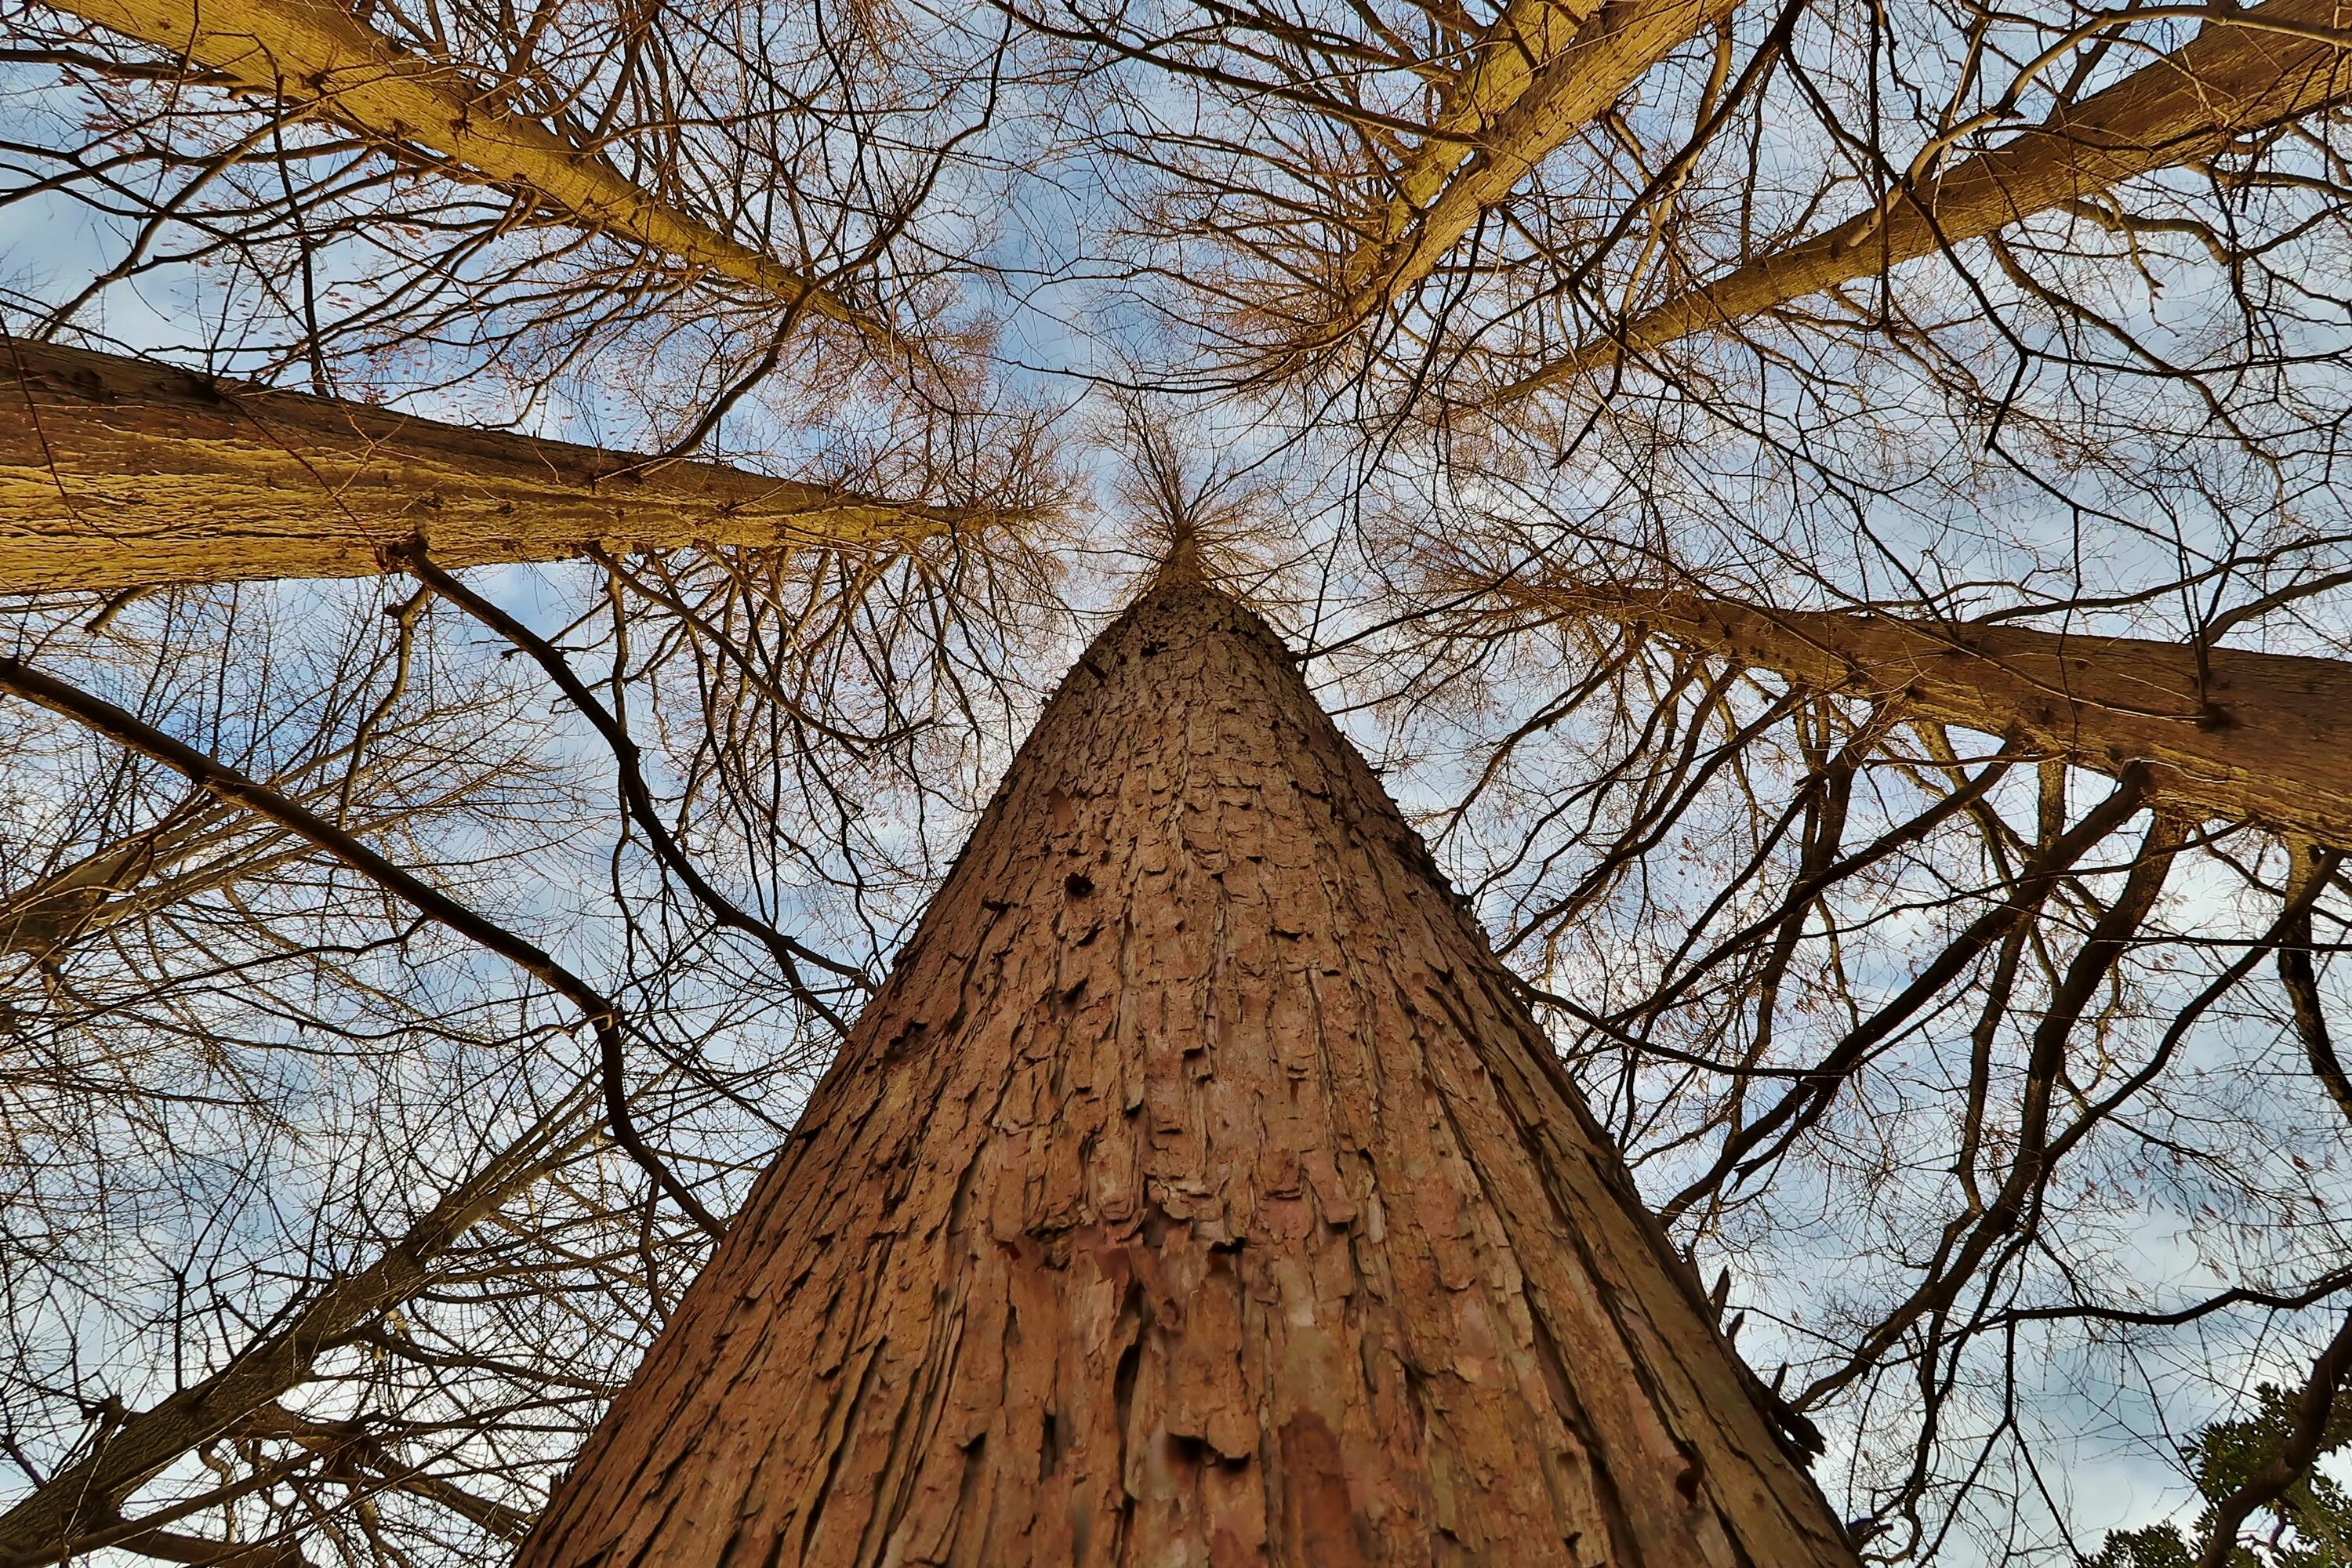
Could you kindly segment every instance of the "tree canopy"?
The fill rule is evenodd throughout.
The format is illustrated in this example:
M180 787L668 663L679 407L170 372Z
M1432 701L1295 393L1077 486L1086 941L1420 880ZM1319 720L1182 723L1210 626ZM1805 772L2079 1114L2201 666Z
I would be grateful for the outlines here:
M1423 832L1780 1411L1822 1443L1812 1473L1874 1562L2321 1564L2343 1555L2338 1387L2352 1354L2352 1077L2342 1060L2352 791L2342 697L2351 658L2352 17L2336 1L1994 7L1941 0L1003 0L969 8L894 0L0 0L0 1560L416 1565L486 1559L519 1542L863 1010L1069 662L1178 541L1286 637L1313 687Z

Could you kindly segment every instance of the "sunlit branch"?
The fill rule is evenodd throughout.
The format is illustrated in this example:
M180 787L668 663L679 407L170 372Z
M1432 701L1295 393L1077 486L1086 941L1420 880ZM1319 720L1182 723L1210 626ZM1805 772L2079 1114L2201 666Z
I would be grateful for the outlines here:
M103 591L248 579L371 575L385 571L385 552L422 540L448 566L562 560L597 548L622 552L694 545L888 547L971 523L975 514L952 509L898 505L703 462L652 463L601 449L427 421L357 404L219 381L181 369L85 351L0 338L0 592Z
M855 311L808 277L676 208L625 178L595 152L499 106L493 95L455 66L412 56L328 0L65 0L60 8L328 119L382 145L421 150L471 174L520 193L572 223L622 237L694 268L718 273L778 299L888 339L888 330Z
M2140 176L2216 154L2236 139L2352 99L2352 54L2336 0L2270 0L2270 4L2214 16L2193 41L1985 153L1964 161L1938 177L1893 190L1878 206L1786 250L1750 260L1710 284L1679 293L1494 395L1495 404L1512 402L1625 354L1636 354L1886 270Z
M2352 665L2337 660L2100 636L2049 633L2011 626L1916 622L1853 613L1769 610L1684 593L1509 582L1495 590L1505 600L1524 606L1648 626L1675 641L1716 651L1817 688L1900 698L1908 715L2021 738L2084 768L2116 775L2134 762L2149 764L2153 801L2200 816L2249 822L2336 846L2352 842Z
M1381 236L1362 244L1341 263L1341 309L1328 331L1334 336L1423 281L1467 233L1554 152L1617 100L1634 79L1675 49L1730 14L1738 0L1622 0L1603 5L1550 4L1548 0L1516 0L1497 21L1450 91L1433 136L1398 171Z

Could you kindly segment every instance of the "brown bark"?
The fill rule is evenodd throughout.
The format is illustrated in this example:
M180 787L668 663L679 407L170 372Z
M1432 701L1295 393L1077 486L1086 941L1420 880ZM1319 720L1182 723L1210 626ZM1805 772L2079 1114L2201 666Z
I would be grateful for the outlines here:
M1433 138L1399 171L1383 232L1351 253L1340 265L1344 304L1333 325L1339 330L1368 316L1425 279L1459 241L1549 155L1615 102L1634 79L1675 48L1729 14L1738 0L1622 0L1560 5L1547 0L1522 0L1507 8L1452 90Z
M181 1458L236 1426L309 1380L319 1356L391 1308L410 1298L429 1279L433 1263L478 1221L573 1153L582 1139L575 1127L593 1095L578 1090L418 1219L400 1240L368 1266L334 1281L306 1302L280 1328L256 1342L220 1371L122 1420L86 1458L55 1473L39 1488L0 1514L0 1562L26 1568L66 1559L85 1544L79 1537L121 1526L121 1506L135 1489Z
M1995 231L2034 214L2097 194L2135 177L2215 154L2234 139L2352 99L2352 51L2342 42L2348 17L2344 0L2271 0L2226 21L2210 21L2193 41L1988 153L1976 156L1811 240L1747 263L1711 284L1681 293L1495 395L1496 403L1510 402L1627 353L1638 353L1694 333L1729 324Z
M1501 593L1518 605L1648 626L1684 645L1709 648L1815 688L1900 698L1906 715L2022 739L2074 764L2116 776L2134 762L2149 764L2152 802L2199 817L2249 822L2334 846L2352 845L2352 662L2129 638L2058 634L1995 625L1935 624L1852 613L1772 611L1685 593L1508 584Z
M1165 580L1096 642L1044 715L893 974L813 1097L801 1125L557 1494L520 1560L524 1566L1054 1563L1849 1565L1855 1561L1699 1295L1472 921L1367 767L1315 705L1288 655L1257 618L1191 576Z
M596 546L624 552L698 544L870 546L939 532L966 520L952 510L902 507L706 463L677 462L646 469L625 454L419 419L346 402L228 383L140 360L0 338L0 593L127 589L245 579L367 575L385 571L385 552L422 542L444 566L561 560Z
M58 0L59 8L296 105L388 147L420 148L590 228L612 232L697 268L715 272L825 316L887 335L805 277L640 189L594 153L501 107L494 95L450 65L409 55L330 0Z

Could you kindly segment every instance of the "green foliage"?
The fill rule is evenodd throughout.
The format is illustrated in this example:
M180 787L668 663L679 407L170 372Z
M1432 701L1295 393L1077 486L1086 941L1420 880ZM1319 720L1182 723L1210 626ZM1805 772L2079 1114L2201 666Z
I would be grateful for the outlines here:
M2214 1522L2216 1506L2262 1471L2286 1444L2293 1428L2298 1392L2263 1384L2255 1390L2256 1409L2246 1417L2214 1422L2179 1450L2206 1503L2190 1535L2170 1522L2108 1535L2099 1553L2088 1560L2090 1568L2194 1568ZM2229 1568L2352 1568L2352 1492L2315 1470L2289 1488L2252 1520L2253 1542L2241 1541L2228 1559ZM2322 1456L2352 1445L2352 1397L2338 1397L2323 1438Z

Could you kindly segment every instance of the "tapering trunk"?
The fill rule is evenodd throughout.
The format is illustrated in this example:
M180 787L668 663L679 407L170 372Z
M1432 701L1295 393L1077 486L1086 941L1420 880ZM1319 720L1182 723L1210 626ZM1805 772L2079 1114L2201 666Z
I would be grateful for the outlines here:
M2229 17L2210 20L2193 41L1990 152L1960 162L1948 173L1816 237L1748 262L1710 284L1676 294L1604 339L1595 341L1496 395L1496 403L1511 401L1606 363L1621 353L1637 353L1748 318L1970 239L2160 169L2211 156L2237 138L2352 99L2352 49L2345 47L2346 0L2273 0Z
M1851 613L1775 611L1681 593L1513 586L1502 592L1520 604L1652 626L1683 645L1710 648L1819 689L1899 698L1906 714L1997 735L2012 734L2076 765L2115 775L2133 763L2150 763L2154 801L2196 817L2250 822L2333 846L2352 845L2352 662L2129 638L2056 634L2005 626L1937 625Z
M247 579L368 575L386 570L386 552L422 542L444 566L561 560L597 545L622 552L696 544L873 544L939 531L961 521L947 510L899 507L709 464L676 463L637 472L629 455L408 417L352 403L224 383L140 360L0 338L0 593L121 589Z
M1090 1563L1824 1565L1855 1561L1697 1293L1469 917L1362 761L1315 705L1289 656L1254 615L1192 578L1159 586L1099 638L1048 708L881 994L524 1549L522 1568Z
M339 124L388 148L417 150L586 228L609 231L698 270L709 270L887 339L887 328L867 321L802 274L633 184L592 147L578 146L540 122L508 112L496 96L449 63L408 55L332 0L58 0L60 8Z

